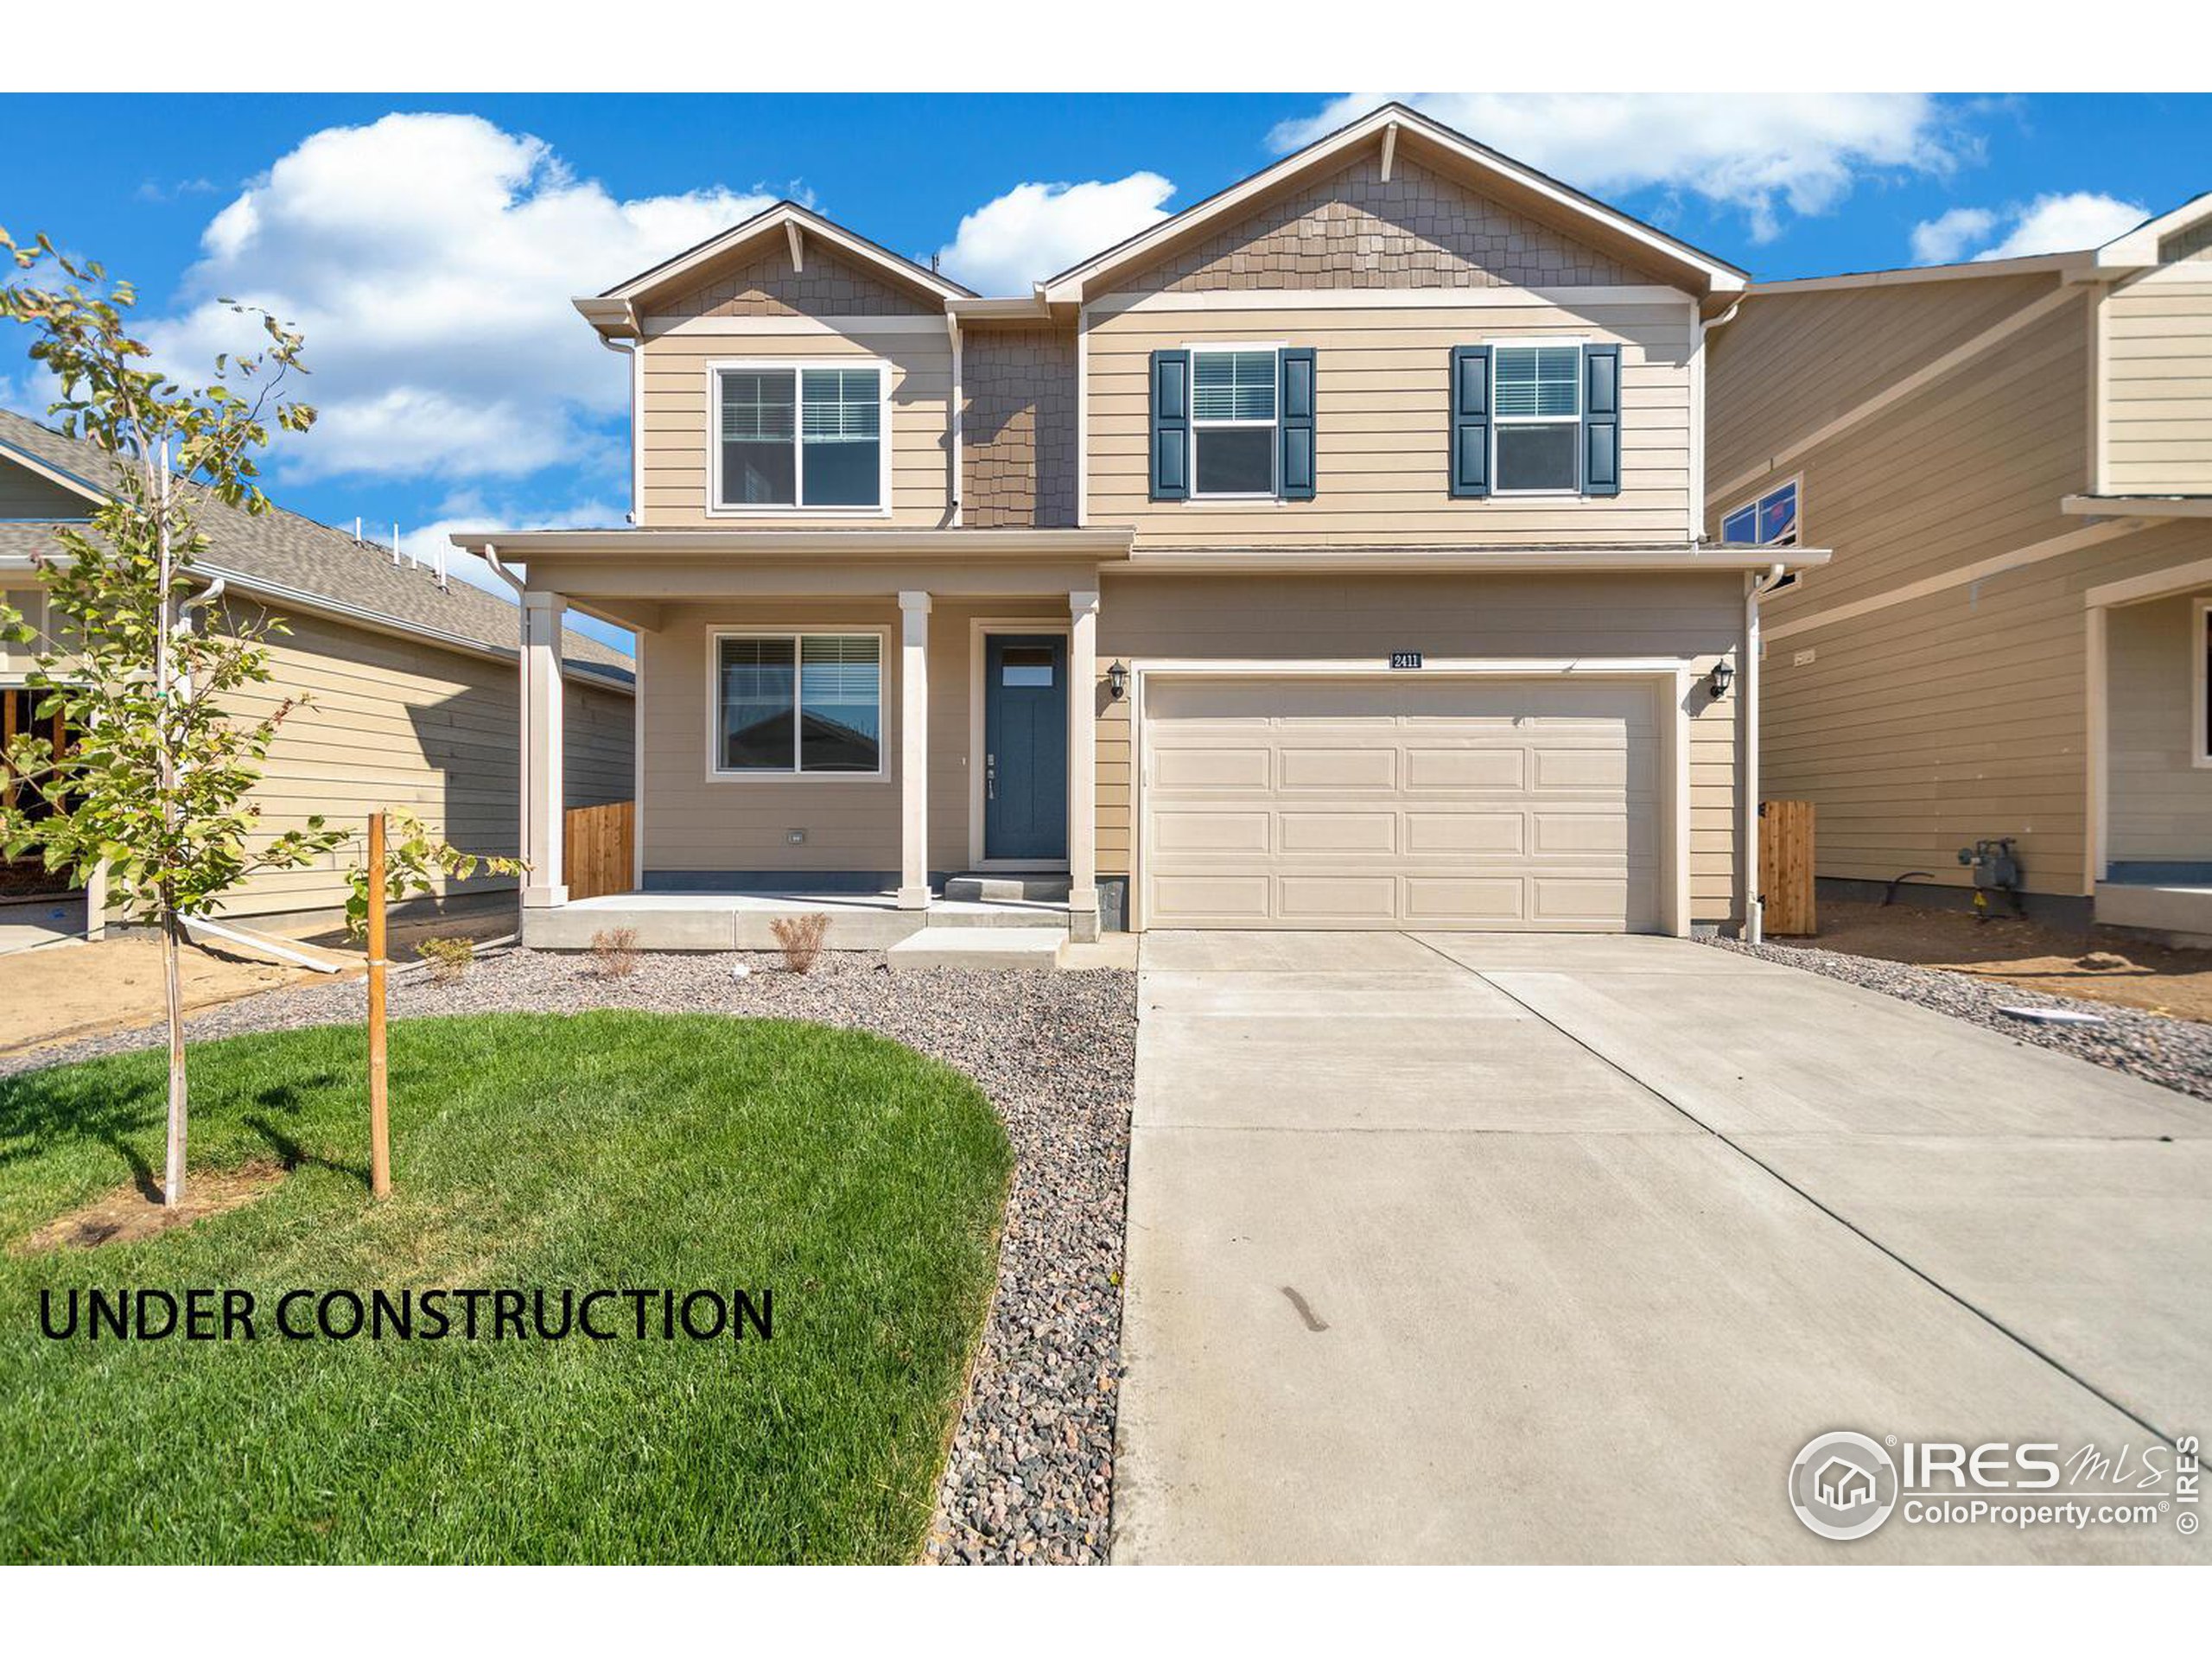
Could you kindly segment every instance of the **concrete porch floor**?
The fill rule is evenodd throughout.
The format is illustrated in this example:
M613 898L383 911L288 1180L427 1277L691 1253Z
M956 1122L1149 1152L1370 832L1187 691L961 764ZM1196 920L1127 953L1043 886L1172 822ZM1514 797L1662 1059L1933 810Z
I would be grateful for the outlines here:
M636 930L638 949L707 951L776 949L772 925L778 920L817 912L831 918L824 944L829 950L884 950L927 929L981 928L1069 931L1069 909L1065 903L1037 900L933 899L927 910L898 908L893 893L810 893L796 887L789 891L639 892L577 899L559 906L525 908L523 913L523 943L533 949L585 950L602 931L627 927Z

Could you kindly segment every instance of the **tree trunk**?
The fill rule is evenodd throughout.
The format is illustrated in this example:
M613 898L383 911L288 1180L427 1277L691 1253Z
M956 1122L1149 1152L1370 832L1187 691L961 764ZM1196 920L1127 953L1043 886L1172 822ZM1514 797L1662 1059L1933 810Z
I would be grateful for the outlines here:
M168 1044L168 1118L164 1205L174 1209L183 1202L187 1141L188 1083L182 1021L180 953L181 929L171 889L164 882L160 911ZM160 693L160 765L161 815L165 835L175 825L177 810L175 715L170 702L175 689L171 582L175 573L169 515L171 476L166 438L158 454L157 538L160 594L156 653L156 683Z
M168 1121L164 1204L171 1208L183 1202L187 1140L188 1079L183 1038L180 955L181 925L175 912L165 908L162 925L163 969L168 1037Z

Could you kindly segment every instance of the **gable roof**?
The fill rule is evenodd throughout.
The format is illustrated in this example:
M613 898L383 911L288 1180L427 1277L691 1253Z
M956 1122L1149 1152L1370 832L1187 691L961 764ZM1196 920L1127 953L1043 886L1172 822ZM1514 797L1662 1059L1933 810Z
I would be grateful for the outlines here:
M1403 104L1391 102L1351 122L1255 174L1039 283L1039 296L1048 303L1079 303L1108 288L1114 279L1165 256L1165 251L1226 219L1249 211L1266 197L1299 180L1343 166L1349 155L1373 143L1387 154L1415 153L1506 206L1572 229L1604 248L1619 251L1642 265L1663 267L1700 299L1724 304L1745 287L1748 273L1468 137Z
M193 568L283 608L287 606L481 654L513 658L519 649L519 612L514 604L454 578L442 589L429 572L411 563L395 564L389 551L278 506L257 515L211 499L200 510L200 522L212 546ZM0 466L16 465L41 477L60 477L91 505L106 495L94 482L111 465L107 453L87 439L73 438L20 415L0 409ZM588 635L569 629L562 648L566 670L620 690L631 686L635 670L632 658ZM0 558L52 555L55 533L67 520L0 522Z
M971 289L786 199L595 296L576 298L573 304L602 334L633 336L640 318L640 301L752 244L780 235L791 245L795 264L802 263L806 239L817 238L845 257L940 303L977 297Z

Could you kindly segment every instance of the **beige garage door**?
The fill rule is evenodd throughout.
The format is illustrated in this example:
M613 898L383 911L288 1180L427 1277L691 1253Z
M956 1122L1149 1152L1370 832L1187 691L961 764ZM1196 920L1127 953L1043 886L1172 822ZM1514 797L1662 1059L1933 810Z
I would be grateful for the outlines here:
M1147 925L1156 927L1479 929L1596 931L1648 931L1659 927L1659 697L1652 682L1413 678L1382 680L1149 679L1145 693Z

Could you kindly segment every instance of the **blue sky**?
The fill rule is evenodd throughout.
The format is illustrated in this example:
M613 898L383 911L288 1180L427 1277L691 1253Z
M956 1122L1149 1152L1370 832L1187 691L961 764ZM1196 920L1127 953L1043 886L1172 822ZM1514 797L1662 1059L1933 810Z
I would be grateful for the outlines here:
M1180 96L224 96L0 98L0 146L43 160L0 181L0 224L21 238L40 230L137 282L149 334L181 365L204 364L228 341L213 298L234 294L270 304L305 327L322 425L280 455L272 476L285 505L335 524L401 524L413 547L454 524L619 522L627 507L625 365L597 347L566 300L614 282L781 194L793 194L880 242L1003 293L1236 180L1382 96L1311 93ZM2058 95L1999 99L1804 93L1745 99L1503 93L1406 95L1462 129L1769 278L2087 245L2212 187L2212 96ZM32 413L41 399L17 342L0 339L0 400Z

